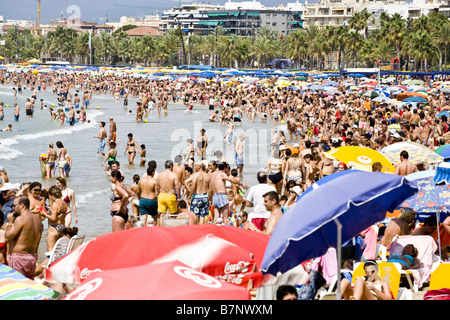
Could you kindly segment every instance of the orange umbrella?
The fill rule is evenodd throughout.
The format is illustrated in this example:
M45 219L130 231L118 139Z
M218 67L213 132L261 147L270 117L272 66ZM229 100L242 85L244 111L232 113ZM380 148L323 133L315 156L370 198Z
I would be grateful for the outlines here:
M412 91L409 91L401 93L397 96L397 99L398 101L402 101L407 98L410 97L421 97L427 100L429 100L427 95L420 92Z

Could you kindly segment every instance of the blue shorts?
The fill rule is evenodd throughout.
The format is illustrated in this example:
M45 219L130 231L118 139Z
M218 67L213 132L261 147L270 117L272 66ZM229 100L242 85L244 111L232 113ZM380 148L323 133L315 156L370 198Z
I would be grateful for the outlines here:
M226 194L224 193L213 194L213 201L214 208L219 209L229 204L228 198Z
M139 203L140 215L144 215L148 214L152 216L154 216L158 214L158 201L157 199L153 199L141 198L139 201Z
M106 140L100 140L98 144L98 153L104 154L105 153L104 150L106 146Z
M209 214L209 204L208 195L206 194L194 194L191 199L191 203L190 210L196 214L196 216L205 217Z
M241 160L239 156L236 152L235 156L236 166L241 167L239 166L244 166L244 156L242 153L242 158Z

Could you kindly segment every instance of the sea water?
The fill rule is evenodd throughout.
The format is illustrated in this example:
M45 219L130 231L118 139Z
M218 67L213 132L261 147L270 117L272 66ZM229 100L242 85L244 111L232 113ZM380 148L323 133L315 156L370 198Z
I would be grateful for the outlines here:
M223 139L227 126L221 126L216 122L209 122L208 106L196 105L192 111L187 111L182 103L169 103L167 117L161 112L160 118L156 108L145 118L146 122L137 123L135 117L137 97L130 97L128 108L124 108L122 101L115 103L113 96L108 94L94 94L87 112L87 122L79 122L72 126L67 123L61 125L50 120L50 106L58 110L57 96L50 91L38 91L33 118L27 118L25 112L25 102L31 95L29 88L25 88L15 101L12 86L0 86L0 102L4 102L4 120L0 122L0 130L12 124L13 132L0 132L0 165L6 169L11 184L38 181L46 188L55 184L55 179L42 178L39 160L40 155L46 153L50 142L54 144L57 152L56 142L61 141L72 158L72 168L66 185L75 191L76 203L79 221L78 225L73 221L72 226L77 226L80 234L86 235L86 240L111 232L110 199L110 177L106 175L101 164L104 158L97 155L98 139L93 138L100 132L99 124L103 120L106 124L105 128L109 133L109 117L113 117L117 125L117 159L125 176L125 185L130 186L134 174L141 176L145 173L146 167L139 167L140 157L137 153L133 166L129 165L125 151L128 133L132 133L138 145L145 144L147 152L145 161L153 160L157 161L157 172L163 171L165 160L173 160L176 155L184 155L187 151L186 139L191 138L195 144L202 128L204 128L209 141L207 151L207 161L215 160L214 151L221 150L231 167L235 167L235 158L234 143L241 133L245 135L244 175L243 180L250 186L257 184L256 173L265 168L270 157L270 146L273 123L263 123L259 118L253 123L247 118L243 117L242 125L234 127L233 143L227 145ZM19 122L14 122L14 101L21 106ZM47 223L46 221L40 248L45 252ZM44 99L44 109L40 109L40 99ZM71 89L72 97L76 92Z

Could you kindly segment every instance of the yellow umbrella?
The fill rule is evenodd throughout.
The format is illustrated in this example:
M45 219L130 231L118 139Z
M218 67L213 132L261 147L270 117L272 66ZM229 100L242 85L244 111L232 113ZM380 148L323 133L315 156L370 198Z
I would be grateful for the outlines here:
M26 62L34 64L33 63L35 64L37 63L41 63L43 62L37 59L31 59Z
M369 148L353 146L345 146L336 148L324 153L325 156L331 159L336 159L343 162L348 166L352 166L360 170L368 171L372 171L372 167L373 163L377 162L381 163L382 167L381 171L386 172L395 173L395 168L392 164L384 155L377 151Z
M0 56L0 60L4 60L6 59L2 56Z

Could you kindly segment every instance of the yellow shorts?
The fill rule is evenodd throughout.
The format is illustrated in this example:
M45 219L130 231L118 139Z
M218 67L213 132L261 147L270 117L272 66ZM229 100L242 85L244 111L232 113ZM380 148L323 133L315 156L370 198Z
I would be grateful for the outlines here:
M175 194L160 193L158 196L158 213L165 213L168 209L170 214L174 214L178 211L177 204L177 199L175 195Z

